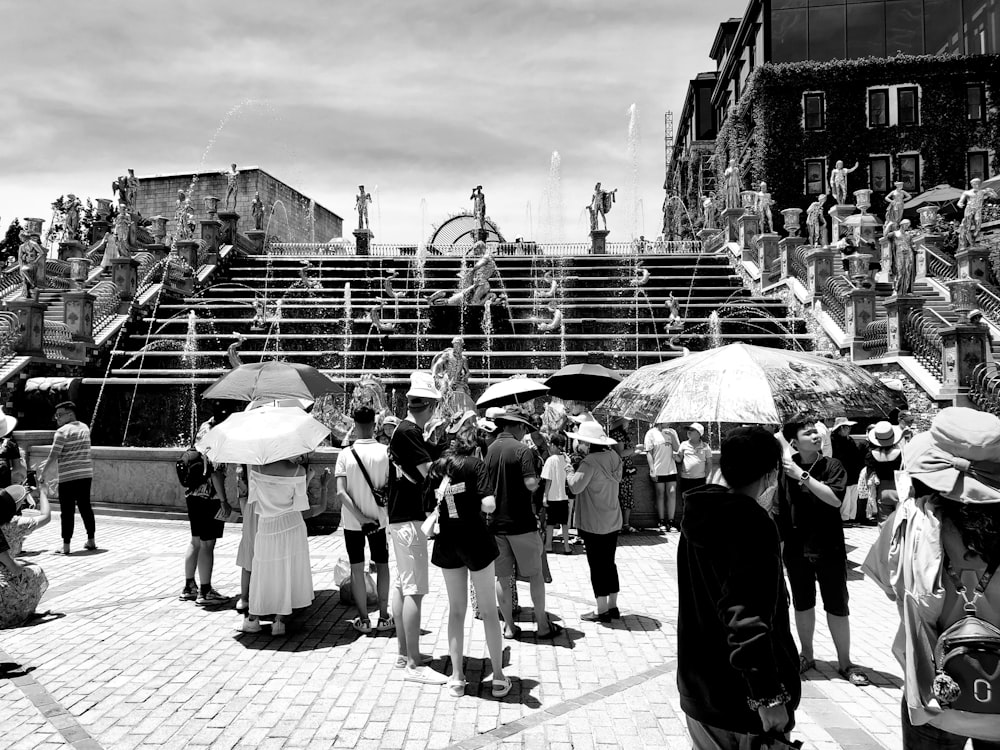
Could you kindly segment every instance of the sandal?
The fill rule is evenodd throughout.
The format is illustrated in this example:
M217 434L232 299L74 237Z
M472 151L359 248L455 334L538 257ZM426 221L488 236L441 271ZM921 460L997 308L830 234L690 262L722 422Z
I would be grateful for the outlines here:
M838 670L838 674L853 685L858 687L869 686L871 682L866 672L861 668L855 665L852 665L842 670Z
M395 629L394 619L391 615L386 618L379 618L378 622L375 628L376 632L385 632Z
M370 622L366 620L362 620L359 616L350 621L351 626L358 632L365 635L369 635L372 631L372 627Z
M507 640L518 640L521 635L521 628L515 625L511 625L511 633L512 634L508 635L504 627L503 634L503 638Z
M816 664L814 659L808 659L804 656L800 656L799 665L799 673L803 674L815 668Z
M541 634L536 633L536 638L543 640L551 640L555 638L564 631L564 627L550 621L549 624L549 628L548 632Z
M511 692L512 684L510 678L505 676L502 680L496 679L492 680L492 695L496 698L503 698Z
M450 680L447 684L447 688L450 695L457 698L461 697L465 695L467 682L464 680L458 680L452 681Z

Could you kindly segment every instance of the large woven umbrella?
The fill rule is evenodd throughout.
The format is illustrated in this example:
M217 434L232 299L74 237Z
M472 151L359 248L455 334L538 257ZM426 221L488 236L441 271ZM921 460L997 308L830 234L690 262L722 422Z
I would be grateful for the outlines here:
M560 369L545 381L550 394L559 398L580 401L596 401L605 397L622 379L618 373L599 364L587 363L569 364Z
M514 377L509 379L496 383L487 388L477 401L475 406L482 408L524 403L538 397L545 395L549 390L548 386L540 381L525 377Z
M203 393L203 398L236 400L243 401L293 399L312 401L324 394L339 395L343 393L342 387L312 366L299 363L268 361L242 365L223 375Z
M958 200L962 197L963 190L951 186L947 184L940 184L921 193L907 201L903 205L906 210L916 209L924 205L935 204L947 204Z
M290 458L312 452L330 433L329 429L297 407L263 407L248 411L234 413L207 433L195 446L214 464L233 463L260 465Z
M779 424L800 411L813 410L825 416L841 415L866 417L889 414L893 409L905 407L897 395L869 372L847 361L831 359L805 353L736 343L641 368L626 378L598 405L597 410L614 414L633 415L651 422L722 422L742 424Z

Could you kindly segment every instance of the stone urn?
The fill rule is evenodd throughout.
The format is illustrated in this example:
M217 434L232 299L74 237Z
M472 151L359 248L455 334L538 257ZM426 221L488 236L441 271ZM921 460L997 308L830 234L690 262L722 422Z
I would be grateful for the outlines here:
M158 244L165 244L165 240L167 232L166 229L168 218L159 215L151 218L152 224L152 235Z
M87 279L90 268L90 262L88 258L84 257L75 257L69 259L70 271L70 279L75 289L82 289Z
M24 230L27 235L36 235L41 236L42 227L44 220L40 218L24 218Z
M110 199L98 198L96 200L97 205L96 210L96 215L98 219L106 219L110 216L111 210L111 205L112 201Z
M939 212L939 207L934 205L927 205L919 208L918 213L921 227L926 230L931 229L937 223Z
M789 237L798 237L801 226L801 221L802 209L796 208L789 208L781 210L784 221L784 228Z
M866 213L871 207L871 198L872 190L868 189L859 189L853 193L855 197L857 209L862 213Z
M969 322L969 313L978 307L977 290L979 282L975 279L966 277L947 282L952 304L959 316L959 322L964 323Z
M754 209L757 197L757 193L752 190L745 190L740 193L742 206L745 212L749 213L754 211Z
M203 198L204 206L210 217L215 217L218 212L218 205L221 199L214 196L204 196Z

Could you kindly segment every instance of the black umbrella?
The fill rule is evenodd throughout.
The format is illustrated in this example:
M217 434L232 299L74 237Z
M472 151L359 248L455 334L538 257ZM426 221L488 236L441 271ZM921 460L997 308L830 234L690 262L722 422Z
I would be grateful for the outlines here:
M607 396L622 379L618 373L599 364L585 363L566 365L545 381L551 395L564 399L579 401L598 401Z

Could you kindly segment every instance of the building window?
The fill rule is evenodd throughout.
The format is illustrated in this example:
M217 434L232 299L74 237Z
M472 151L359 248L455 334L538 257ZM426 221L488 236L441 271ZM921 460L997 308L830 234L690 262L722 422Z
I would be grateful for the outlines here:
M985 88L983 84L970 84L966 86L967 100L967 116L970 121L981 121L985 120Z
M897 89L898 121L899 125L916 125L919 123L918 100L917 87L901 87Z
M823 130L825 127L825 95L822 93L808 93L803 95L804 121L804 126L806 130Z
M967 169L969 181L977 178L981 180L987 179L988 152L984 151L971 151L967 153Z
M805 161L805 190L807 195L818 195L825 192L826 177L825 172L825 159L809 159Z
M869 186L872 191L885 193L889 192L891 171L890 158L887 156L872 156L870 159L870 181Z
M912 193L916 193L920 191L920 172L919 155L915 154L898 155L900 179L903 183L904 189Z
M880 127L889 125L889 89L870 89L868 92L868 113L869 127Z

